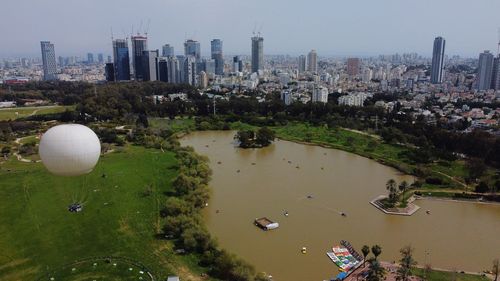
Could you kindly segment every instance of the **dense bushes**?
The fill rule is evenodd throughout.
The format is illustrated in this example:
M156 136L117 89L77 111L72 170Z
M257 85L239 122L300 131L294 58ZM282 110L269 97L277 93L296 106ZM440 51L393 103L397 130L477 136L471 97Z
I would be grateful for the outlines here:
M270 129L266 127L262 127L255 132L252 130L242 130L238 131L234 137L239 143L239 146L243 148L252 148L265 147L269 145L274 141L275 137L275 132Z

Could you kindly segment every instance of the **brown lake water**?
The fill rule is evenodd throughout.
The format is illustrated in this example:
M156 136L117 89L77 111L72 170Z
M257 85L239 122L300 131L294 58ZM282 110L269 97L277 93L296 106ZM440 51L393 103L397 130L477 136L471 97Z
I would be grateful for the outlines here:
M325 280L338 274L337 268L326 255L326 251L343 240L348 240L358 250L364 245L379 244L382 248L381 260L392 261L399 259L399 249L410 243L416 250L415 256L420 265L428 263L435 267L473 271L490 270L493 258L500 257L500 205L493 205L427 200L415 201L422 208L411 217L386 215L369 204L370 199L386 193L385 184L392 177L398 182L405 180L413 183L413 177L402 175L396 170L369 159L347 152L285 141L277 141L269 147L261 149L242 149L234 147L233 138L235 132L227 131L193 132L182 138L181 144L193 146L198 153L209 157L213 175L211 183L212 197L204 213L207 227L222 247L236 254L255 266L258 271L265 271L279 281L294 281ZM280 228L270 231L263 231L254 226L253 219L265 216L280 223ZM301 247L307 247L307 254L301 254ZM348 217L342 217L339 212L345 212ZM289 213L288 217L283 216L285 211ZM427 215L425 210L430 210L431 214Z

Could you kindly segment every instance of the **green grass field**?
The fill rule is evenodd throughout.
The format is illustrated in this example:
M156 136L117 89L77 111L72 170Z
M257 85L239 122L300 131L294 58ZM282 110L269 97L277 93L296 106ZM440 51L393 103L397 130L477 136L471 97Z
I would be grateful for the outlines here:
M491 280L486 277L480 276L481 275L476 275L461 273L447 272L443 271L431 270L431 272L427 275L425 280L430 281L445 281L449 280L449 281L453 280L458 281L486 281ZM413 269L414 274L419 277L424 277L425 275L424 271L425 270L417 268L419 269Z
M162 224L159 214L161 202L166 199L164 192L170 188L171 180L175 177L177 164L173 153L130 146L123 151L102 156L95 170L89 175L70 178L52 176L38 163L24 163L11 159L0 167L0 280L33 280L37 277L51 275L53 271L68 263L85 258L103 256L116 256L130 258L143 264L162 280L174 272L184 276L192 275L193 269L186 266L189 260L195 258L188 256L180 257L173 254L171 242L156 239L155 235L159 230ZM118 273L115 267L110 274L109 267L103 266L87 271L82 267L72 271L59 271L55 273L59 280L128 280L129 271ZM68 213L67 206L74 202L83 202L84 210L79 213ZM198 268L194 268L195 276L202 271Z
M64 112L66 109L70 109L74 107L62 106L41 106L39 107L26 107L8 108L4 108L0 109L0 121L13 120L20 118L26 117L32 115L36 115L56 113Z
M149 125L154 128L163 129L170 129L175 132L186 131L190 131L195 130L195 120L193 119L176 119L172 120L167 118L148 118Z

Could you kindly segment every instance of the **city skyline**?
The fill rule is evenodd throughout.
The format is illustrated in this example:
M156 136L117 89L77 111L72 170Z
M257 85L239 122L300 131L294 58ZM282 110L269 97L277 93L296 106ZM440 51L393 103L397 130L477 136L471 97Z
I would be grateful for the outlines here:
M23 6L30 5L24 16L30 21L19 20L15 13L8 13L0 19L0 31L11 38L0 42L0 56L37 55L38 41L49 40L57 46L60 56L110 51L111 27L116 38L130 37L134 25L134 33L148 29L151 47L157 49L169 42L176 50L182 50L182 45L186 39L193 39L201 43L202 56L210 56L210 39L217 38L223 40L226 54L250 54L247 38L252 36L252 31L260 31L266 40L266 54L284 54L297 55L304 54L315 48L320 56L366 56L395 53L416 52L425 56L432 55L427 43L437 36L442 36L447 39L447 54L473 57L486 49L496 53L497 33L500 21L494 12L500 10L500 2L491 0L482 1L481 5L468 1L458 1L444 0L437 3L428 0L415 3L399 3L393 0L373 3L361 0L356 3L341 3L337 1L314 0L306 3L298 3L290 8L285 1L280 0L270 3L260 0L251 3L223 0L201 2L192 0L182 1L147 1L151 9L129 9L125 2L115 6L112 1L106 2L91 0L77 7L70 3L58 0L51 1L51 4L23 0L2 5L8 10L20 10ZM288 15L275 20L275 10L281 10ZM16 23L17 29L23 31L12 37L12 22ZM186 21L187 16L200 19L204 24ZM416 19L409 21L407 12L411 10ZM66 27L59 22L66 21L73 23ZM313 17L304 16L308 10ZM305 18L297 22L297 16ZM327 18L329 25L323 24Z

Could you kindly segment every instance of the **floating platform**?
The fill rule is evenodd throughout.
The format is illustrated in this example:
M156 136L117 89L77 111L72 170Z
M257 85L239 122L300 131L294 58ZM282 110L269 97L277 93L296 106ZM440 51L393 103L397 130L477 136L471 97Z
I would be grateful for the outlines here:
M362 264L362 257L354 250L349 242L341 240L340 246L333 246L331 253L330 251L326 253L329 258L339 267L340 271L345 272L344 277L346 277ZM341 280L344 278L338 278Z
M263 218L258 218L254 220L255 225L264 230L270 230L275 229L279 227L279 223L272 221L269 219L265 217L261 217Z

